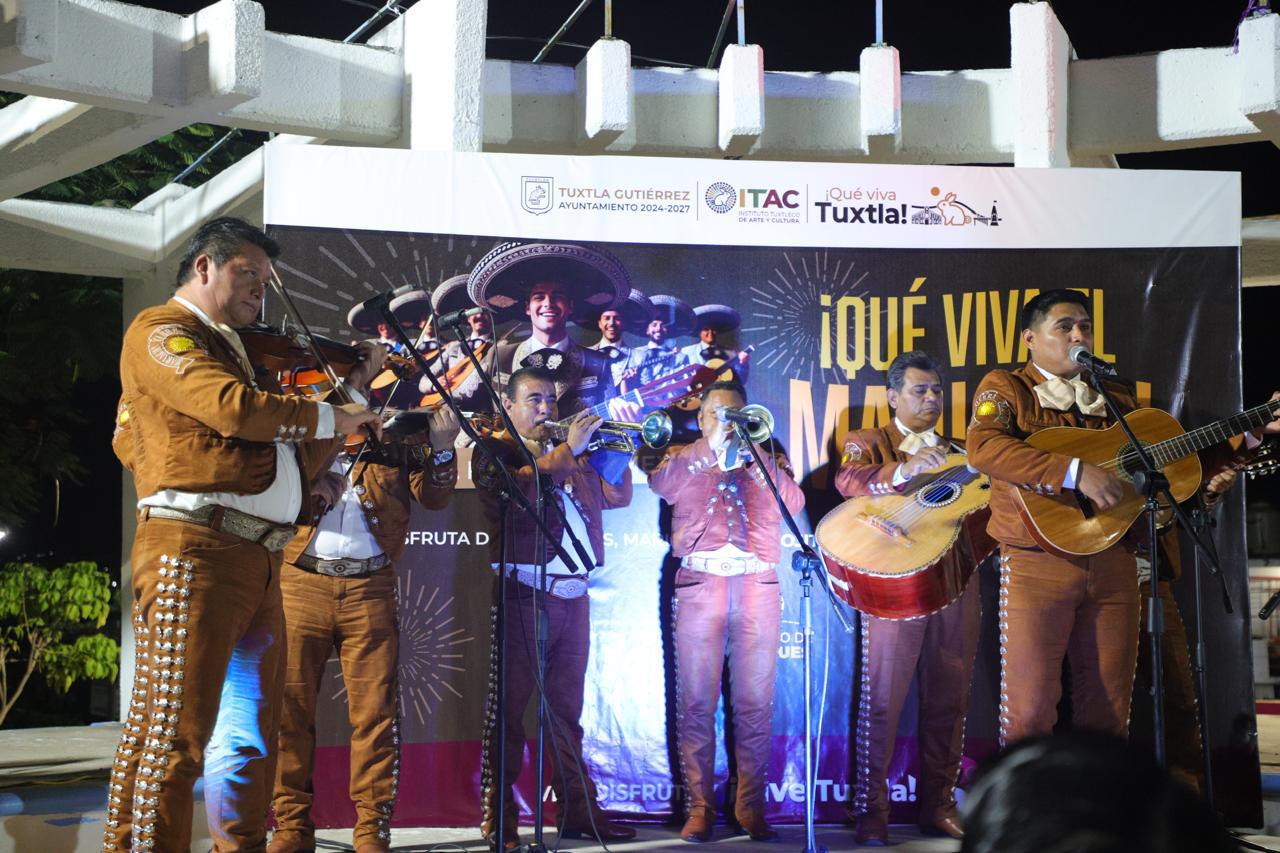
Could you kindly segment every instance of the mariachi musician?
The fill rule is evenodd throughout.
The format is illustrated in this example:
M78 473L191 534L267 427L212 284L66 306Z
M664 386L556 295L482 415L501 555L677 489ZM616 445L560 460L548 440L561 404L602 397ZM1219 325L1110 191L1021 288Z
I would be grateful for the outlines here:
M518 434L499 431L477 447L472 459L472 474L491 531L491 567L506 575L504 644L501 650L507 674L503 706L505 778L498 779L497 670L499 652L495 635L493 665L485 716L482 791L482 831L492 849L511 850L519 845L518 812L511 788L520 776L526 741L523 717L536 688L538 644L533 630L540 619L544 629L545 671L542 693L551 719L553 770L551 786L555 793L560 838L594 837L601 841L634 838L635 830L611 822L597 802L597 792L582 754L582 713L590 634L588 589L590 573L605 563L602 510L628 506L633 495L629 468L617 485L604 481L588 461L588 446L603 421L586 411L571 422L564 442L552 445L549 423L557 416L556 384L552 375L542 368L521 368L512 373L503 391L503 403ZM539 479L561 511L546 513L552 540L543 538L533 521L502 494L507 486L495 460L503 461L530 502L536 499ZM504 826L497 826L498 796L504 797ZM520 443L534 456L537 473L520 451ZM545 559L546 566L538 596L540 565ZM495 581L495 602L502 586Z
M397 580L393 563L403 554L412 505L415 501L429 510L443 508L457 483L457 467L453 447L460 426L452 410L443 406L428 415L423 431L397 444L387 443L378 459L373 450L339 455L315 487L324 504L319 520L302 526L286 550L281 579L287 634L284 698L274 799L276 828L266 853L294 853L315 850L315 823L311 818L317 699L329 655L336 650L346 686L351 738L349 793L357 811L352 843L356 853L387 853L390 848L390 824L399 782L400 754L398 660L399 648Z
M621 305L601 311L598 316L587 316L579 326L597 328L601 334L599 341L591 347L607 356L610 360L611 377L615 385L620 385L632 348L625 343L624 332L636 335L644 335L649 323L653 319L655 308L647 296L637 289L632 288L628 297Z
M1023 368L988 372L977 389L968 436L971 465L992 477L990 535L1000 543L1001 742L1005 744L1053 731L1060 694L1063 657L1070 664L1073 725L1127 736L1139 631L1139 608L1133 547L1123 539L1099 552L1071 558L1043 549L1021 516L1016 490L1053 496L1074 489L1099 512L1114 508L1125 495L1121 482L1111 471L1067 454L1038 448L1026 442L1032 434L1053 426L1100 430L1114 424L1103 399L1080 376L1083 368L1070 358L1073 346L1093 347L1093 330L1087 298L1077 290L1055 289L1039 294L1022 309L1022 339L1032 358ZM1238 437L1202 454L1203 473L1210 478L1223 467L1243 463L1242 445L1257 446L1261 433L1280 433L1280 419L1242 438ZM1137 407L1132 390L1117 381L1105 380L1122 412Z
M857 712L854 795L855 839L858 844L888 844L889 803L886 779L894 749L900 713L914 677L919 676L919 712L917 734L920 762L918 823L925 833L963 837L954 794L962 757L965 720L979 631L981 610L978 580L974 574L957 599L938 611L916 619L886 619L861 613L861 694ZM890 426L853 432L845 442L841 464L835 479L836 487L844 497L891 494L904 489L919 474L945 465L949 441L934 431L943 409L943 383L937 364L926 352L914 351L896 356L887 373L888 401L895 414ZM975 563L974 549L964 531L942 560L967 563L952 574L968 577Z
M650 298L654 313L644 332L649 341L642 347L634 348L629 355L622 378L628 385L649 383L660 377L693 363L686 353L668 342L673 338L689 334L694 324L694 309L683 300L669 295L655 295Z
M681 348L691 362L723 367L729 373L721 377L726 379L733 378L745 385L749 377L749 367L751 354L749 350L737 351L721 345L719 336L736 331L741 325L741 314L730 306L719 304L706 304L694 308L695 321L692 328L698 333L699 341Z
M492 400L459 340L450 340L445 344L441 359L441 365L444 376L448 377L447 388L460 408L468 412L493 412ZM488 374L492 376L497 362L497 346L494 339L493 320L488 311L468 317L458 333L463 335ZM431 304L437 317L457 311L475 307L467 293L468 275L453 276L441 284L431 295ZM424 376L418 388L425 394L435 394L434 388Z

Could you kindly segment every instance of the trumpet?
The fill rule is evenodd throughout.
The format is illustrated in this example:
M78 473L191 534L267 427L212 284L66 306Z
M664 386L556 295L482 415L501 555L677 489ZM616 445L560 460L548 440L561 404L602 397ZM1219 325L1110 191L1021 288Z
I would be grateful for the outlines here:
M588 446L588 451L604 449L633 454L639 449L634 440L637 434L645 445L653 449L660 449L666 446L672 434L672 421L665 412L658 410L647 414L642 422L632 422L604 420L597 429ZM568 418L558 421L547 421L542 425L547 428L552 438L559 440L565 440L574 418Z
M768 409L758 404L753 404L738 408L721 406L716 409L716 416L720 421L731 424L740 435L755 443L765 442L772 434L775 426L774 417Z

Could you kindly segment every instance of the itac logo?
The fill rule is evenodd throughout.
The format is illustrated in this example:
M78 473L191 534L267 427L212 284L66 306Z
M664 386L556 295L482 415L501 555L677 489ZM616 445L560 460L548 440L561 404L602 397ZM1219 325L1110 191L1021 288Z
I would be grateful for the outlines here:
M539 215L551 211L553 204L554 181L552 177L532 176L522 176L521 207L531 214Z
M716 213L726 213L734 209L737 199L737 192L729 183L718 181L708 187L704 196L707 206Z

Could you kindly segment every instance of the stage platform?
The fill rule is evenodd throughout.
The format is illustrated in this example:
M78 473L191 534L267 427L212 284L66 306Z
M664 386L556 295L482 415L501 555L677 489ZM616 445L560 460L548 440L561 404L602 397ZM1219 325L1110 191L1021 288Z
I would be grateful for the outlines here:
M0 853L96 853L100 850L109 766L121 726L116 723L86 727L14 730L0 731ZM438 849L482 853L487 850L476 828L394 828L391 845L396 853L424 853ZM751 842L744 836L733 836L727 827L719 825L711 845L719 853L758 853L762 850L804 850L805 834L802 826L779 826L781 840L769 846ZM679 838L676 825L638 824L636 840L609 845L609 849L631 853L663 853L695 849ZM893 849L902 853L948 853L960 849L957 841L924 837L912 826L893 826L890 833ZM1270 792L1280 790L1280 764L1264 763L1264 782L1267 789L1267 831L1275 833L1280 825L1280 794ZM1280 717L1259 716L1264 762L1280 762ZM834 851L854 848L851 827L843 825L822 825L816 832L818 847ZM319 831L317 851L351 851L349 828ZM199 852L210 848L198 787L192 849ZM554 830L546 835L548 850L598 850L599 843L574 839L560 844ZM1248 840L1280 853L1280 835L1246 835ZM531 839L530 828L522 827L523 840Z

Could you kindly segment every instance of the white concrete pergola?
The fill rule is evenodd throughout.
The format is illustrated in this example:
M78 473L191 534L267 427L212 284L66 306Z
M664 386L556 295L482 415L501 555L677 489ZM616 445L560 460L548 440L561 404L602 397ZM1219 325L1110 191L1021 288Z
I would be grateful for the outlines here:
M631 67L629 44L612 38L598 41L576 67L485 59L487 0L422 0L362 45L268 32L262 6L251 0L219 0L191 16L182 16L106 0L0 0L0 88L30 96L0 111L0 267L123 277L125 321L168 296L181 246L201 221L229 212L262 222L263 159L260 150L195 189L172 184L129 210L19 199L24 193L110 160L187 124L202 122L277 133L275 144L333 144L452 150L905 163L1006 164L1029 167L1116 166L1114 154L1280 139L1280 15L1248 19L1240 28L1238 53L1221 46L1097 60L1075 60L1068 35L1047 2L1014 3L1010 9L1011 68L901 73L897 49L879 45L862 50L857 71L829 73L767 72L761 47L731 45L718 70ZM1280 284L1280 217L1245 222L1244 283ZM134 497L127 481L123 509L126 596ZM132 681L132 634L124 631L121 684Z

